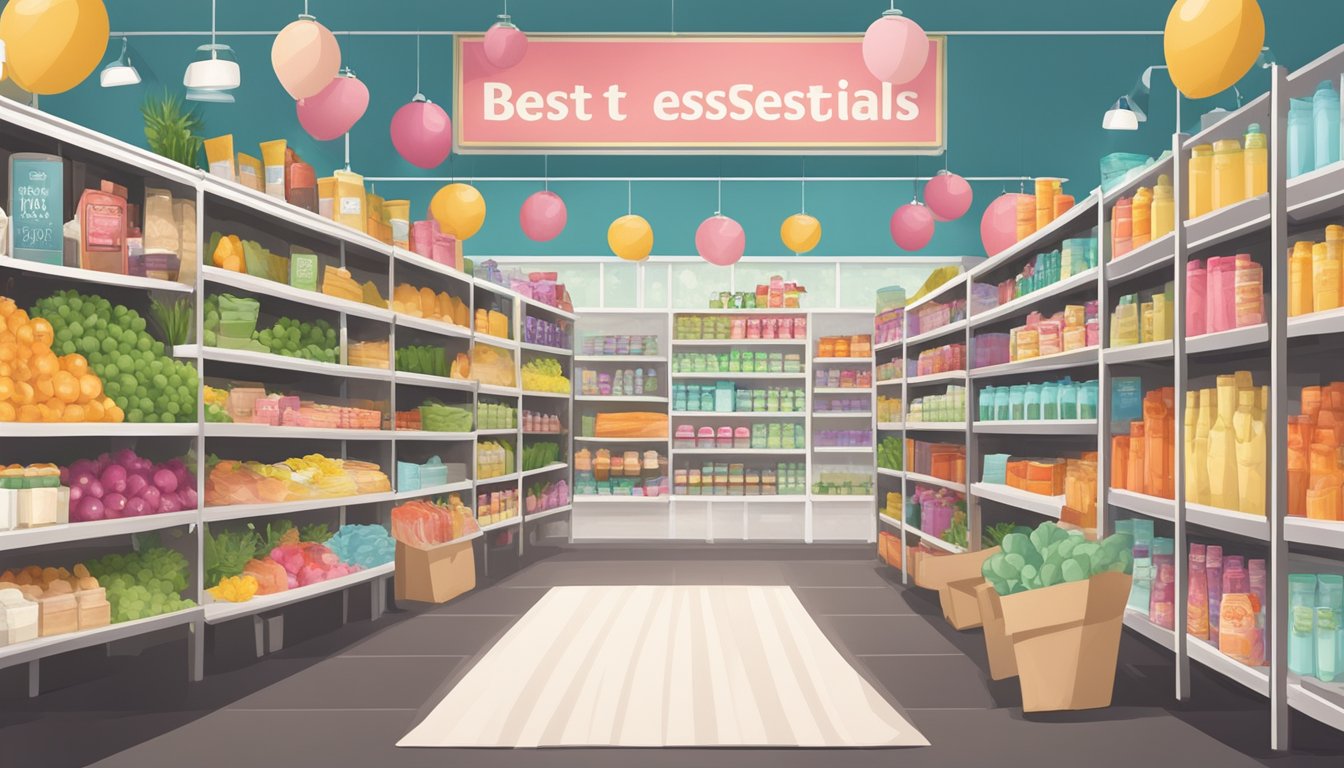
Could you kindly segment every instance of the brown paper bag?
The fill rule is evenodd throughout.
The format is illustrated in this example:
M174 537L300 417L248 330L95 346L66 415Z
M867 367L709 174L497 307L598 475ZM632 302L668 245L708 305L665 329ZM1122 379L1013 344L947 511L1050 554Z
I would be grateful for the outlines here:
M988 583L983 581L974 588L983 624L986 649L990 670L991 680L1001 680L1018 676L1017 668L1012 641L1005 633L1001 599L996 590Z
M944 616L958 631L980 626L979 606L974 592L975 586L983 581L981 570L985 560L1001 550L997 547L985 550L925 559L919 581L919 586L938 590Z
M398 601L406 600L435 603L443 603L475 588L476 578L472 540L419 549L397 542L395 552L395 596Z

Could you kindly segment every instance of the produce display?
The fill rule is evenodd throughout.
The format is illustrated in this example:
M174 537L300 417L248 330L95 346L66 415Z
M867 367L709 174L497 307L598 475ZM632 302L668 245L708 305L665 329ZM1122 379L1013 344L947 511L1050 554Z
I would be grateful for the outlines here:
M958 523L959 530L953 534L965 536L966 516L966 501L962 495L948 489L917 485L912 487L907 503L905 518L906 524L935 537L949 541L945 534L954 527L954 522ZM960 547L966 545L956 542Z
M232 423L233 419L228 410L230 392L228 390L207 385L203 389L203 403L205 410L205 422L210 423Z
M1031 530L1029 527L1008 522L1005 522L986 527L982 530L982 548L987 549L1000 546L1004 537L1010 533L1030 534Z
M83 564L76 564L73 569L31 566L15 571L0 572L0 629L0 647L34 639L107 626L114 619L106 590Z
M517 382L514 358L509 351L492 346L487 342L473 344L469 366L465 375L482 384L506 387L515 387Z
M512 444L505 442L488 441L479 443L477 447L477 458L476 479L480 480L507 475L515 472L515 456Z
M525 510L528 515L568 505L571 501L570 490L568 482L564 480L534 484L526 490L525 502Z
M380 525L366 525L346 524L324 543L343 562L361 568L372 568L393 561L394 555L395 543L387 529Z
M387 302L382 297L376 285L371 281L367 281L362 284L355 280L349 270L344 268L329 265L324 267L321 293L354 302L366 304L380 308L387 308Z
M1045 588L1067 582L1081 581L1099 573L1112 572L1131 574L1133 570L1132 548L1134 537L1127 533L1116 533L1099 542L1087 541L1080 531L1068 531L1051 522L1044 522L1028 535L1016 532L1003 536L1001 551L986 558L981 573L1000 595L1004 596L1034 589Z
M522 456L522 467L523 471L538 469L560 461L562 456L562 448L558 443L547 441L529 441L524 448Z
M206 482L206 505L219 506L333 498L389 491L391 487L390 479L375 464L349 459L331 459L316 453L299 458L291 458L275 464L248 461L226 460L211 457Z
M222 579L213 587L207 588L206 592L217 601L224 602L246 602L256 595L259 587L256 577L249 574L243 574Z
M467 379L471 371L471 361L465 353L458 353L450 367L445 350L441 346L425 345L413 345L397 349L395 359L397 371L461 379Z
M195 606L194 601L181 597L181 592L187 588L188 564L184 556L176 551L142 539L140 551L124 554L113 554L87 563L88 572L106 589L113 623L136 620L172 612Z
M391 306L394 311L411 316L434 320L456 326L468 327L470 322L469 307L461 300L445 292L434 293L430 288L418 288L406 283L400 283L394 288Z
M877 465L882 468L899 471L903 469L904 440L895 436L889 435L884 437L877 447Z
M158 332L168 346L174 346L187 344L191 336L194 319L194 309L191 301L183 297L167 304L157 298L151 298L150 318Z
M391 541L385 529L377 525L347 525L333 535L326 525L314 524L296 528L290 520L280 519L267 524L264 536L250 524L237 530L206 531L204 543L205 565L204 583L215 585L207 590L216 601L243 602L258 594L272 594L337 578L390 561L392 557Z
M372 368L387 370L390 366L390 341L384 340L349 341L347 351L347 365Z
M954 511L950 524L940 535L941 539L963 549L969 547L968 540L967 515L965 509L958 509Z
M111 454L104 453L94 460L82 459L60 470L61 482L69 487L70 522L80 522L142 516L196 509L198 503L195 476L182 459L174 459L158 464L139 456L130 449L123 449Z
M395 507L391 514L392 523L391 534L396 541L417 548L423 548L449 542L478 531L479 526L470 508L465 505L457 494L452 494L448 499L437 503L420 500L408 502Z
M256 318L259 312L259 303L251 299L240 299L227 294L206 296L205 301L204 333L206 345L265 352L285 356L334 363L340 360L339 333L326 321L319 318L311 323L283 317L271 327L256 332Z
M563 369L558 361L552 358L538 358L530 361L522 366L522 386L525 391L562 393L567 394L571 392L571 382L564 374Z
M418 408L420 423L419 429L435 432L463 433L472 431L472 414L470 409L465 407L445 405L436 401L427 401Z

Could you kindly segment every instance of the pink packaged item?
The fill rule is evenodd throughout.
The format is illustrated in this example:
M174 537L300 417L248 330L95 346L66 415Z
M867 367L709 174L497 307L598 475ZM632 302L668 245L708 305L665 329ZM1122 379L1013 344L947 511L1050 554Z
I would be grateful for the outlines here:
M763 318L761 325L761 339L775 339L778 335L778 324L779 322L777 318Z
M751 430L747 427L737 427L734 431L734 443L733 447L739 449L745 449L750 448Z
M1099 322L1097 318L1092 318L1086 321L1086 346L1091 347L1099 345Z
M273 397L258 398L253 404L252 423L263 424L277 427L281 422L281 411L278 397Z
M736 339L741 339L746 338L746 318L740 317L733 317L731 324L731 338Z
M429 220L417 221L412 224L410 238L410 249L415 253L427 258L432 258L435 240L436 236L441 234L436 220L430 219Z
M1211 257L1208 261L1207 289L1205 297L1206 307L1206 332L1213 333L1229 330L1236 327L1235 309L1235 280L1238 257Z
M1194 336L1203 335L1207 331L1206 320L1207 306L1206 302L1207 290L1207 272L1201 260L1191 260L1187 265L1186 330L1187 336Z
M761 323L761 318L748 318L746 326L746 338L751 339L758 339L762 338Z
M799 339L803 339L807 337L807 320L804 316L793 319L792 328L792 338ZM897 331L899 336L899 327Z
M696 447L695 430L694 426L682 424L677 427L674 438L674 447L679 448L691 448Z
M724 426L718 429L715 447L720 448L733 448L734 431L732 427Z
M430 257L433 261L458 269L462 267L457 258L457 245L455 237L442 233L435 233L433 240L433 245Z
M699 428L697 436L697 448L711 448L715 447L715 429L707 426Z

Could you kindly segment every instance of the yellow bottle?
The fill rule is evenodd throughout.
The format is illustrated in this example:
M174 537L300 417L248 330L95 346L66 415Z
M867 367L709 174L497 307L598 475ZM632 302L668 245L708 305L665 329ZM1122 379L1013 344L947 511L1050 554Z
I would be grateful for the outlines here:
M1017 197L1016 224L1016 237L1019 242L1028 237L1036 231L1036 203L1034 197L1024 194Z
M1240 391L1238 411L1236 418L1239 495L1241 503L1240 512L1265 516L1266 441L1265 422L1255 416L1258 389Z
M1152 301L1142 302L1140 306L1139 343L1145 343L1154 341L1154 306Z
M1061 183L1058 179L1050 178L1036 178L1035 183L1035 209L1036 213L1035 226L1037 230L1044 228L1050 224L1054 217L1054 200L1061 188Z
M1200 474L1196 469L1197 464L1196 455L1196 435L1200 412L1200 392L1192 390L1186 393L1185 411L1183 415L1184 427L1184 442L1185 484L1184 493L1187 501L1198 503L1199 493L1199 480Z
M1211 205L1214 211L1244 200L1246 193L1245 166L1244 154L1239 142L1235 139L1224 139L1214 141L1211 186L1212 190Z
M1237 388L1234 376L1218 376L1216 388L1216 417L1208 436L1208 459L1209 505L1224 509L1239 510L1239 496L1236 436L1233 423L1237 408Z
M1174 190L1169 176L1164 174L1159 176L1153 192L1150 216L1150 240L1156 240L1172 232L1174 228Z
M1338 261L1341 265L1341 284L1340 291L1341 303L1344 304L1344 226L1338 225L1330 225L1325 228L1325 239L1327 246L1327 254Z
M1194 461L1190 463L1190 469L1188 475L1193 482L1193 492L1187 493L1187 501L1208 506L1211 502L1209 479L1209 449L1210 435L1215 418L1214 403L1214 390L1210 389L1199 390L1199 410L1194 432Z
M1151 239L1151 209L1153 198L1152 191L1146 187L1140 187L1136 192L1132 200L1131 214L1132 226L1131 245L1132 249L1136 249L1148 243Z
M1245 147L1243 155L1245 186L1245 197L1250 198L1266 194L1268 189L1268 158L1267 139L1259 124L1254 123L1249 126L1245 139Z
M1152 301L1153 314L1152 325L1153 341L1171 340L1174 336L1174 323L1172 295L1167 289L1160 293L1154 294Z
M1312 243L1308 241L1297 241L1294 245L1289 257L1289 316L1298 316L1308 314L1314 311L1314 290L1313 286L1314 258Z
M1138 344L1140 337L1140 327L1139 308L1134 302L1134 296L1122 297L1113 315L1111 347L1122 347Z
M1337 246L1344 244L1336 240L1336 247L1332 249L1329 242L1316 243L1312 248L1312 311L1317 312L1339 308L1341 304L1340 288L1341 282L1341 270L1340 253L1343 249Z
M1213 146L1206 144L1192 147L1189 163L1189 175L1190 179L1188 217L1194 219L1204 215L1213 210L1212 199Z

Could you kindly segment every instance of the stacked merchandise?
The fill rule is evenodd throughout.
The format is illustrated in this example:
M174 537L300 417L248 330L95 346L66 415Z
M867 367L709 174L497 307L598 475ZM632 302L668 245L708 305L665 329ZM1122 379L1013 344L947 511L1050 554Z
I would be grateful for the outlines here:
M1071 209L1075 202L1074 196L1062 194L1062 179L1047 177L1039 177L1034 180L1035 195L1019 195L1016 216L1016 239L1020 242L1039 230L1047 227L1051 222Z
M507 350L484 343L473 344L469 366L469 376L480 384L504 387L514 387L517 383L516 366L512 353Z
M875 371L876 379L879 382L897 381L901 379L901 362L894 360L890 362L878 364Z
M818 340L817 358L866 358L872 356L872 335L863 334L850 336L825 336Z
M516 519L519 515L520 511L518 490L513 489L508 489L479 493L477 499L477 520L482 525L491 525Z
M463 353L458 353L450 366L444 348L436 345L413 345L397 348L396 355L396 371L466 380L471 372L471 360Z
M907 440L904 452L906 463L905 470L954 483L963 483L966 476L965 446L960 444L932 443L914 440Z
M1002 363L1032 359L1097 346L1099 331L1096 301L1089 301L1082 305L1069 305L1049 318L1038 312L1029 313L1024 325L1013 328L1009 334L981 334L976 337L974 367L978 368Z
M343 577L367 568L391 562L393 554L392 540L386 529L377 525L346 525L335 535L322 523L297 528L289 520L277 520L267 524L264 535L249 526L238 530L207 531L205 535L205 582L210 585L207 592L215 602L245 602L257 595L269 595Z
M382 429L384 402L359 401L364 406L320 404L295 395L268 393L263 386L230 382L216 382L224 385L220 387L206 385L202 399L206 406L206 420L219 423L243 423L262 424L270 426L333 429Z
M786 282L780 275L770 276L767 284L758 284L753 292L730 292L724 291L711 294L708 305L712 309L759 309L796 308L800 307L802 295L806 293L806 288L793 282Z
M563 455L559 443L547 441L529 441L522 453L522 470L527 471L539 469L561 462Z
M665 413L653 412L618 412L614 413L587 414L582 417L580 424L581 435L587 437L614 438L666 438L668 434L668 418Z
M1112 401L1116 418L1113 423L1123 431L1128 419L1128 434L1114 434L1111 439L1111 488L1167 499L1174 499L1174 420L1175 416L1174 389L1169 387L1143 392L1141 378L1121 377L1112 381ZM1186 420L1198 412L1197 401L1200 393L1190 391L1187 395ZM1187 439L1187 463L1193 459L1190 449L1194 444Z
M397 490L404 492L436 487L464 481L467 467L464 463L453 463L445 464L439 456L433 456L421 464L398 460L396 464L397 478Z
M873 476L869 470L858 470L849 466L820 466L815 467L817 479L812 485L812 494L819 496L872 496L874 492Z
M479 531L479 525L470 508L464 505L460 497L455 494L439 504L420 500L405 503L393 509L391 519L391 535L398 542L419 548L423 548L453 541Z
M1267 138L1258 124L1251 124L1245 137L1245 149L1237 139L1222 139L1192 147L1188 163L1189 183L1188 218L1195 219L1243 200L1266 194L1268 190L1268 157ZM1335 118L1338 123L1338 107L1336 106ZM1338 145L1334 155L1338 158ZM1334 131L1338 134L1338 124Z
M1111 316L1109 345L1114 349L1142 343L1171 340L1174 336L1174 283L1168 282L1159 290L1121 296Z
M447 405L435 400L428 400L419 407L408 411L399 411L396 415L396 426L398 430L418 430L451 433L464 433L472 431L472 415L469 407Z
M192 510L197 508L196 476L182 459L173 459L159 464L135 454L131 449L122 449L113 454L103 454L94 460L82 459L60 470L60 484L69 488L69 521L74 522L93 521ZM0 487L4 487L4 481L11 470L0 471ZM20 503L17 508L22 513L26 505ZM0 512L0 527L5 516Z
M842 413L865 414L869 412L870 406L868 397L854 398L839 396L834 394L822 393L814 400L814 413Z
M1288 417L1288 512L1290 516L1322 520L1344 521L1344 463L1340 458L1339 446L1344 440L1344 383L1333 382L1325 386L1304 387L1300 395L1301 415Z
M911 337L917 336L965 319L967 315L967 307L965 299L956 298L946 303L934 302L927 302L908 312L907 317L909 326L908 330Z
M803 449L806 445L806 431L801 423L774 423L762 422L746 426L703 426L698 429L691 425L679 425L673 437L673 447L679 449L706 448L729 449Z
M477 266L473 276L505 287L525 297L546 305L566 311L572 311L572 301L564 285L558 282L558 274L554 272L525 272L516 268L510 268L506 271L501 271L495 260L489 259Z
M1005 304L1056 284L1098 266L1097 241L1095 237L1064 240L1061 250L1036 255L1017 275L998 284L994 303L987 307L977 301L977 312ZM975 291L977 298L989 296L986 292Z
M1112 236L1112 259L1120 258L1127 254L1167 235L1173 231L1175 210L1173 187L1169 175L1161 174L1153 188L1139 187L1132 197L1124 197L1117 200L1112 210L1111 226Z
M447 324L467 328L470 321L470 309L466 302L445 292L434 293L430 288L418 288L406 283L400 283L395 287L391 304L393 310L401 314L438 321Z
M477 404L477 429L481 430L516 429L518 425L517 408L506 404L482 402Z
M347 346L347 364L352 366L373 368L385 370L390 369L390 340L366 340L358 341L350 340Z
M565 349L569 347L569 334L567 329L558 323L535 317L529 316L524 319L524 342L534 344Z
M1005 386L986 386L981 391L978 403L978 420L982 422L1014 421L1092 420L1097 418L1098 380L1075 382L1068 376L1059 381Z
M820 430L814 433L814 443L816 447L872 447L873 432L867 430Z
M582 343L581 354L588 356L655 356L659 354L658 337L654 335L600 335L585 337Z
M757 413L804 412L806 408L806 393L804 389L791 387L751 388L740 388L737 383L730 381L722 381L712 384L673 384L673 411L688 411L730 413L753 412Z
M593 453L585 449L577 452L574 457L574 471L575 493L582 495L654 497L666 494L668 489L668 458L655 450L645 451L642 455L636 451L614 454L605 448Z
M1223 553L1222 546L1190 543L1187 563L1188 577L1186 634L1215 645L1221 652L1242 664L1254 667L1265 666L1268 651L1267 594L1267 560Z
M966 526L966 504L964 496L947 489L916 486L907 501L905 523L916 529L964 548L968 546Z
M1344 681L1344 580L1339 574L1304 574L1289 574L1289 594L1288 663L1290 671L1298 675L1314 677L1323 682Z
M571 382L564 374L563 369L558 361L553 358L538 358L530 361L522 366L522 384L524 391L570 394L571 390Z
M1006 454L987 454L984 458L981 481L992 484L1000 484L1026 492L1049 497L1062 497L1061 522L1084 529L1094 529L1097 524L1097 452L1083 452L1079 458L1015 458Z
M570 491L568 482L563 480L533 484L526 492L525 501L526 514L530 515L565 506L571 503Z
M588 397L655 396L660 393L657 374L654 368L617 369L613 372L581 368L577 370L580 383L580 395Z
M848 369L827 366L816 370L814 376L814 387L819 388L868 389L872 387L872 372L870 368Z
M904 441L894 436L889 436L883 438L877 447L876 454L878 467L898 471L903 469L903 457Z
M1337 309L1344 305L1344 226L1330 225L1325 228L1325 241L1317 243L1306 241L1295 242L1288 256L1289 272L1289 316L1299 316Z
M966 370L966 346L962 344L950 344L939 347L921 351L915 361L907 360L906 364L911 376L921 376L941 373L962 371Z
M706 463L697 468L675 469L673 486L675 495L706 496L792 496L805 494L807 489L805 464L799 463L780 463L774 469L764 468L750 468L738 463Z
M898 492L889 492L885 494L885 505L878 511L882 516L890 520L897 521L901 520L904 504L902 499L902 495Z
M727 352L713 353L679 353L672 358L672 373L803 373L803 363L801 355L797 353L777 353L755 352L733 349Z
M340 358L340 342L338 333L328 322L320 318L310 323L281 316L271 328L256 331L256 324L260 314L260 303L256 300L235 297L229 294L213 294L206 297L204 327L206 345L224 348L260 352L336 364Z
M901 398L894 398L880 395L877 399L877 421L880 423L887 423L899 421L903 413L902 402Z
M1233 256L1210 257L1206 264L1200 260L1191 260L1187 266L1186 335L1192 337L1263 324L1265 320L1264 307L1263 268L1244 253Z
M964 421L966 414L966 387L956 385L949 385L943 394L934 394L912 399L909 412L905 417L906 422L921 423L939 422L943 423Z
M1335 84L1329 80L1322 80L1311 98L1294 98L1290 100L1287 141L1288 155L1287 175L1291 178L1328 166L1340 160L1341 154L1341 120L1340 97ZM1249 157L1250 144L1248 135L1247 153Z
M475 310L474 321L475 334L503 339L511 339L510 317L502 309L481 307Z
M237 236L214 232L206 248L215 267L314 292L319 291L318 282L319 257L309 249L292 246L289 255L275 254L256 241L244 240ZM323 270L320 292L332 297L386 309L387 304L372 281L360 283L354 279L349 270L327 264Z
M476 477L478 481L512 474L515 470L516 465L513 445L506 441L501 442L490 441L477 444L477 454Z
M563 429L558 415L523 410L523 432L529 434L561 434Z
M903 339L904 308L898 306L880 310L875 319L875 327L874 342L878 345L898 343Z
M737 340L786 339L807 340L807 317L750 317L715 315L704 316L692 315L680 315L675 318L674 338L678 340Z
M205 487L205 502L209 507L243 504L259 504L316 499L336 498L387 491L391 489L390 479L375 464L349 459L331 459L316 453L299 458L291 458L276 464L217 459L211 456Z
M1239 371L1232 375L1217 376L1217 388L1188 392L1185 412L1185 432L1186 500L1190 502L1264 517L1266 499L1267 423L1269 387L1255 387L1251 372ZM1337 485L1334 489L1324 488L1326 495L1339 493ZM1321 454L1335 455L1328 446L1323 446Z

